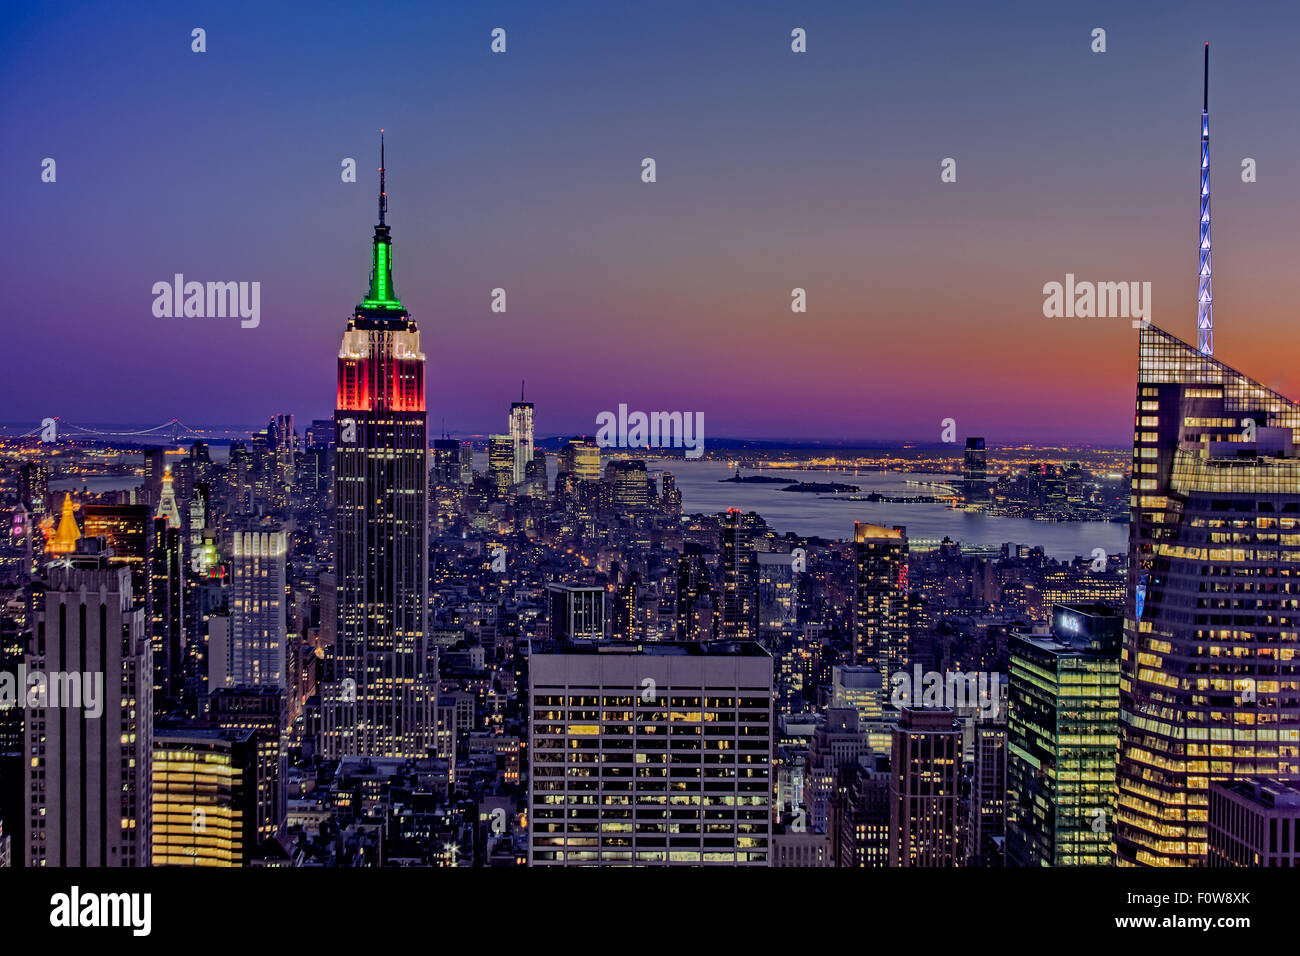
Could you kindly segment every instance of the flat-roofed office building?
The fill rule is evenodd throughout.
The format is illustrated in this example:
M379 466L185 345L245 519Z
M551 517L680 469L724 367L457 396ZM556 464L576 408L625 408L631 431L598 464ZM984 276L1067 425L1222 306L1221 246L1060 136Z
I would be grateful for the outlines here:
M771 657L756 643L742 642L565 645L533 642L529 656L529 778L529 865L769 865L771 829L773 666Z

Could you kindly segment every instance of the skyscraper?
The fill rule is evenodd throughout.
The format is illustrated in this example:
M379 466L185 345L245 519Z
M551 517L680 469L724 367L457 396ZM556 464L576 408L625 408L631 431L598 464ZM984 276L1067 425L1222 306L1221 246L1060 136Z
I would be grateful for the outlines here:
M287 541L284 531L236 531L231 535L230 620L227 686L271 686L285 691L288 687L287 636L285 602Z
M160 729L154 737L151 797L153 830L152 835L152 865L161 866L239 867L246 864L260 843L257 829L259 780L257 769L257 741L253 732L203 728Z
M550 583L547 587L551 638L559 640L586 640L601 639L605 637L606 599L605 588L598 586L586 586L558 583Z
M889 862L891 866L916 867L953 867L961 864L959 813L961 791L962 729L953 711L947 708L925 709L903 706L892 742L890 798L891 805Z
M494 434L489 436L488 455L488 473L500 495L506 495L514 481L514 439L508 434Z
M142 610L133 606L129 569L110 565L102 554L71 556L48 568L46 581L38 588L35 639L26 660L27 672L63 673L64 680L52 680L42 705L27 708L23 770L28 801L27 860L31 866L149 866L151 838L149 790L152 724L152 660Z
M1121 688L1121 736L1117 840L1121 864L1200 865L1206 854L1209 782L1251 776L1294 776L1300 773L1300 589L1300 463L1293 441L1300 424L1300 406L1152 325L1141 331L1134 452L1129 595L1126 612Z
M1050 635L1016 634L1011 638L1007 730L1007 853L1011 863L1021 866L1094 866L1112 864L1115 775L1118 730L1119 662L1122 619L1105 604L1055 607Z
M327 755L422 756L435 743L436 656L427 639L427 428L424 379L425 361L418 328L396 296L392 281L390 228L386 223L386 194L381 140L379 215L372 242L372 267L369 291L348 321L338 357L338 397L335 416L335 515L337 599L336 640L327 658L322 692L323 750Z
M726 639L741 640L755 640L758 636L758 565L752 542L753 520L735 508L720 516L722 552L722 599L721 636Z
M988 501L989 493L987 482L987 451L984 437L968 437L966 441L964 450L962 487L964 500L971 505Z
M512 460L513 474L512 483L517 484L525 480L528 463L533 460L534 448L534 404L523 400L523 387L521 382L521 399L511 404L508 427L513 453Z
M854 522L854 592L853 631L854 663L875 667L882 675L882 693L888 694L890 675L905 667L908 660L908 541L904 527L889 528L877 525Z

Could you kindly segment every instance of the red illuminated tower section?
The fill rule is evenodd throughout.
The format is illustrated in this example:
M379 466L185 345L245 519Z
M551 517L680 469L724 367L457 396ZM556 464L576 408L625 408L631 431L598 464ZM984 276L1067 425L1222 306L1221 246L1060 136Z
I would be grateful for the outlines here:
M425 361L418 328L397 298L392 282L390 229L386 222L385 172L381 138L379 218L373 238L369 292L349 318L339 351L335 440L337 628L335 644L327 657L322 700L325 755L424 756L434 744L437 690L436 656L427 640L427 428L424 377Z

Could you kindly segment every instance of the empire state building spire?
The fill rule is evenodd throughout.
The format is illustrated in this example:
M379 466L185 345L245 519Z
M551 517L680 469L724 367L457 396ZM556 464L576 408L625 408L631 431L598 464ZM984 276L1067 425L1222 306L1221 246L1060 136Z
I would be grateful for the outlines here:
M1208 356L1213 354L1212 280L1211 259L1209 130L1208 123L1208 70L1209 44L1205 43L1204 52L1203 101L1201 140L1201 176L1200 199L1198 300L1197 318L1199 351Z
M372 265L369 290L367 295L360 304L361 309L374 311L401 312L404 308L395 293L392 276L390 228L386 223L387 201L384 137L381 129L381 160L379 171L378 223L375 227L372 252Z

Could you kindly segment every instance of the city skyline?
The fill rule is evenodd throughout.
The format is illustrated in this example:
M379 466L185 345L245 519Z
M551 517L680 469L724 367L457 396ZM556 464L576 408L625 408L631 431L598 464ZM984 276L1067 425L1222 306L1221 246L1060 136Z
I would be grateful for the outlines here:
M450 52L413 86L410 73L319 75L317 65L375 52L348 13L311 29L311 61L277 49L275 58L295 79L277 94L286 104L323 80L327 90L290 123L265 103L261 44L213 18L207 60L190 53L186 28L155 12L133 25L138 41L177 46L157 64L173 81L164 92L104 46L70 42L84 32L113 37L117 28L87 12L78 24L32 23L36 43L6 60L11 70L56 41L62 50L39 116L24 103L0 99L1 114L61 165L56 183L41 183L38 160L9 156L7 187L17 219L34 224L23 243L9 242L16 298L43 302L59 316L60 363L67 380L56 400L44 395L31 370L14 369L9 416L20 420L258 422L271 408L324 418L330 398L310 371L325 361L356 248L349 225L367 204L376 129L388 129L391 184L405 199L393 221L406 300L437 347L428 398L432 423L461 435L499 432L500 407L526 378L540 436L590 433L604 408L687 408L703 412L713 434L742 439L926 440L946 417L990 440L1122 444L1134 333L1124 319L1043 319L1042 284L1063 279L1152 282L1152 321L1187 339L1197 323L1191 244L1200 43L1214 47L1219 321L1216 353L1282 393L1297 391L1286 355L1261 344L1281 332L1295 288L1282 254L1289 169L1300 143L1285 123L1280 42L1214 10L1176 20L1101 5L1085 21L1060 12L1023 18L944 8L956 29L915 46L920 13L786 12L771 4L683 31L651 18L633 37L614 14L591 6L538 23L536 13L506 6L498 18L513 39L505 56L491 54L485 16L448 12L426 22ZM261 322L154 318L149 287L177 273L203 281L261 282ZM208 103L214 118L236 109L249 144L210 152L192 121L141 157L125 145L149 141L140 123L180 115L188 101ZM107 67L140 110L116 133L66 99L68 85ZM143 387L130 393L93 389L96 364L109 354ZM21 354L49 347L46 323L13 328L11 346ZM242 82L223 86L212 60L241 66ZM586 66L612 71L599 91L579 83ZM791 57L789 30L807 28L809 53ZM72 283L55 281L55 264L82 262ZM1088 49L1093 26L1107 28L1107 52ZM640 182L642 157L657 158L657 182ZM1259 161L1258 182L1241 182L1242 158ZM807 290L808 313L789 311L794 287ZM356 183L340 182L342 159L356 161ZM507 290L507 312L491 312L493 289ZM944 158L956 158L956 182L939 179ZM1011 97L1016 118L984 106ZM621 49L617 66L600 53L611 42ZM1027 57L1013 66L1000 51L1009 46ZM193 361L150 362L159 353Z
M0 71L37 70L39 108L0 91L0 116L40 160L8 158L10 292L29 309L6 326L16 356L0 412L0 875L17 868L13 923L192 934L193 879L237 867L251 889L298 884L363 913L366 934L431 908L399 901L423 870L604 867L919 869L940 873L891 881L883 902L905 916L952 904L1021 936L1107 928L1244 929L1287 920L1277 868L1300 866L1300 399L1287 306L1300 291L1284 231L1300 192L1300 124L1288 124L1298 8L1263 22L1201 4L1040 9L1031 3L815 4L526 5L243 8L202 12L149 4L116 18L89 6L17 13L27 47L0 38ZM758 912L758 925L806 921L831 899ZM378 878L316 891L310 871L360 869ZM256 904L257 920L306 939L282 905Z

